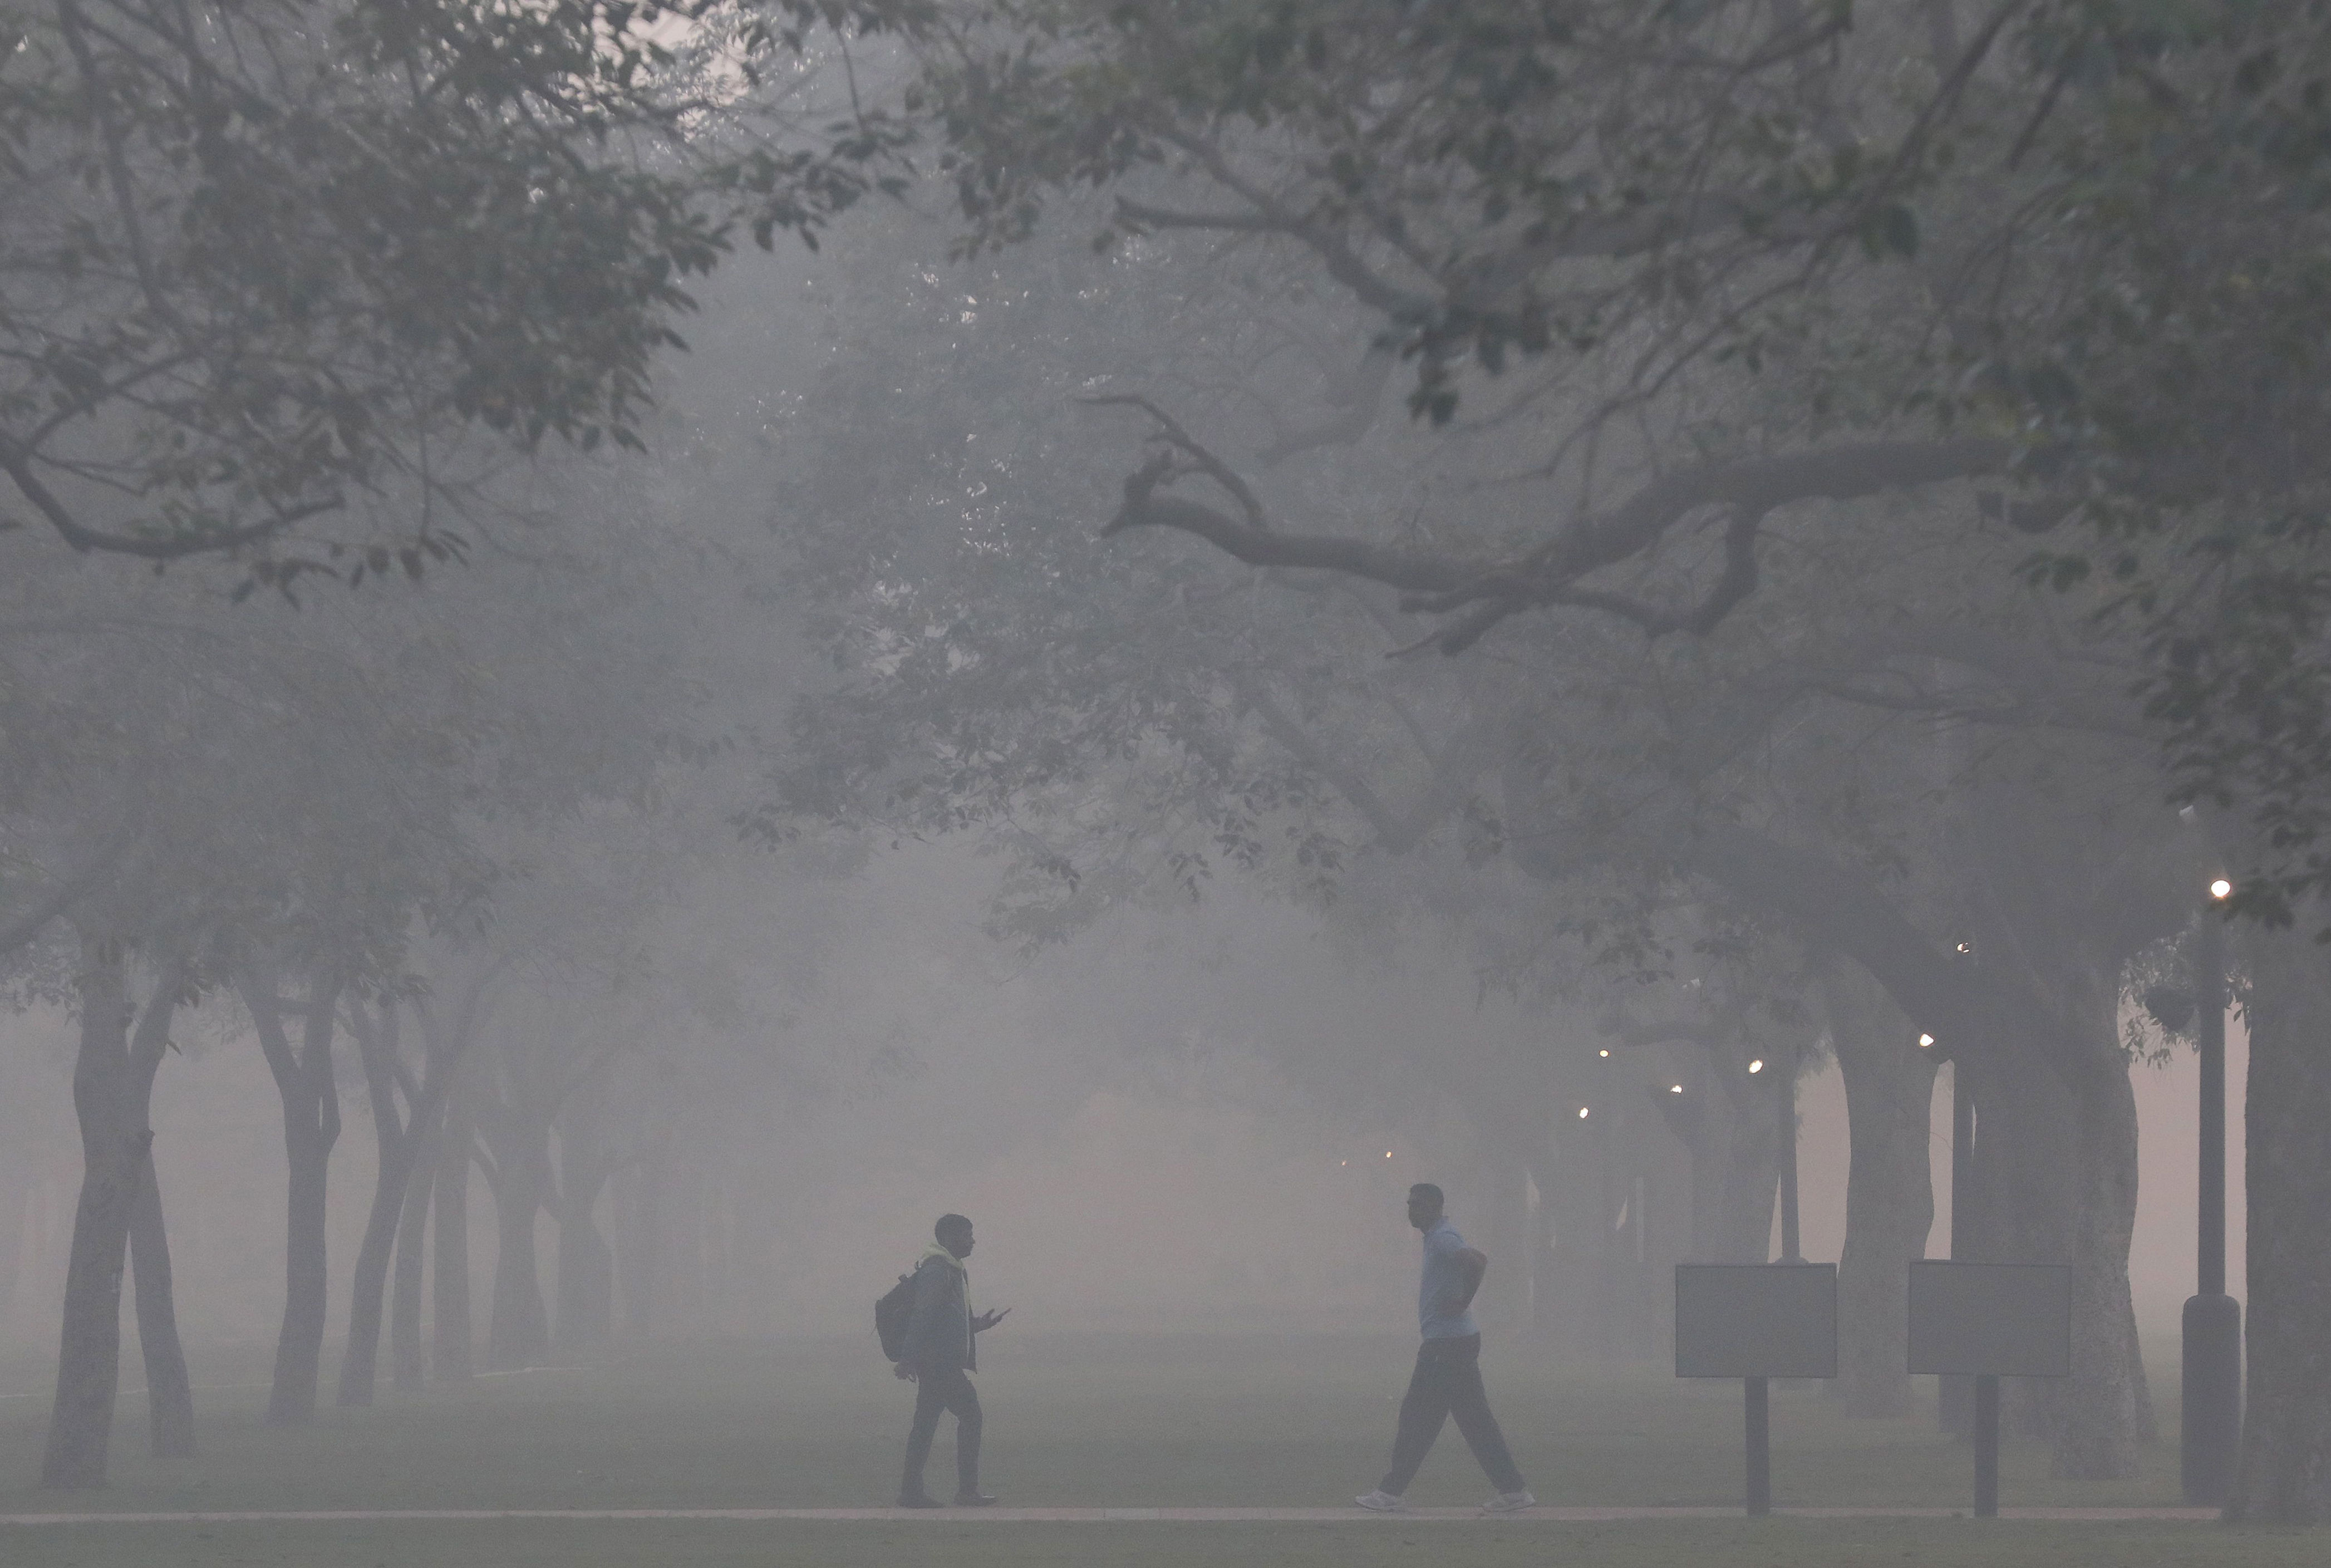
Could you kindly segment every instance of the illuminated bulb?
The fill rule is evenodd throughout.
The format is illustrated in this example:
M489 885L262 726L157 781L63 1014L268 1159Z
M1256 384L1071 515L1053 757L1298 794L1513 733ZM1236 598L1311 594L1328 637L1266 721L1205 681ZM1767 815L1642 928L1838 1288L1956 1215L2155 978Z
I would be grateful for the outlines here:
M1752 1074L1760 1073L1765 1064L1761 1059L1751 1060L1748 1066L1748 1071Z
M1590 1116L1589 1107L1583 1107L1579 1109L1578 1117L1581 1119L1585 1119Z
M2216 899L2223 899L2230 896L2233 885L2227 879L2218 878L2210 884L2209 890L2212 897Z
M1348 1166L1348 1160L1339 1161L1339 1166Z
M1963 955L1971 952L1970 945L1965 942L1956 943L1956 951Z
M1934 1037L1928 1033L1921 1033L1917 1042L1920 1048L1931 1048L1935 1042Z
M1598 1050L1598 1057L1607 1059L1611 1053L1607 1048L1603 1048Z
M1387 1151L1384 1157L1390 1159L1394 1157L1394 1155L1392 1151Z
M1682 1085L1679 1084L1671 1085L1670 1093L1679 1095L1684 1092Z

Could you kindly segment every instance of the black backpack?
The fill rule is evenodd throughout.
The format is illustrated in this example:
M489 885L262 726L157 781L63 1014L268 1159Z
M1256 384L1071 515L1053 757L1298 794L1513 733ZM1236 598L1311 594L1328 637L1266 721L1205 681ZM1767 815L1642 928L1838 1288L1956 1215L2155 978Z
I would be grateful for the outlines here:
M874 1310L875 1325L881 1349L888 1359L894 1363L899 1360L906 1347L905 1340L912 1317L916 1294L916 1273L910 1272L900 1276L897 1284L877 1300Z

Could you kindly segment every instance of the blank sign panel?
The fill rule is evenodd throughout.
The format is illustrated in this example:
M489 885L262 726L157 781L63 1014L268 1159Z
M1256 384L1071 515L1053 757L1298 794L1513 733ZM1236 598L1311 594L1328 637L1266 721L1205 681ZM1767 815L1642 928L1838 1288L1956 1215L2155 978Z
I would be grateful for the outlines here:
M1685 1265L1676 1266L1676 1374L1679 1377L1828 1378L1836 1376L1836 1269L1831 1264Z
M2071 1269L2064 1265L1922 1261L1910 1264L1908 1298L1908 1370L1914 1373L1985 1374L2055 1377L2069 1375Z

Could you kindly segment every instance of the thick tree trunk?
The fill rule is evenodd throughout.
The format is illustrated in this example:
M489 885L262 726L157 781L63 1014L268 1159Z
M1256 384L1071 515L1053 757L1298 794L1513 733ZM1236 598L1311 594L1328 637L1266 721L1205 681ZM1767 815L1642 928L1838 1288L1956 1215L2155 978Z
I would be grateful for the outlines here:
M349 1329L336 1398L338 1406L366 1406L373 1402L388 1273L413 1155L407 1140L400 1136L381 1151L379 1174L352 1278Z
M597 1191L604 1186L604 1174L590 1184L587 1196L563 1191L559 1216L557 1341L562 1357L587 1354L604 1345L613 1334L614 1259L592 1215Z
M138 1326L147 1387L152 1453L158 1459L192 1458L195 1451L195 1419L190 1377L176 1321L172 1271L157 1177L149 1154L131 1219L129 1243Z
M423 1387L425 1377L421 1317L429 1209L434 1189L443 1113L440 1105L414 1129L413 1165L401 1206L390 1291L389 1335L392 1384L396 1390L408 1392Z
M1768 1259L1780 1171L1782 1118L1787 1112L1776 1077L1746 1074L1745 1062L1717 1061L1710 1050L1708 1068L1685 1095L1656 1097L1666 1125L1689 1152L1689 1244L1684 1254L1689 1260L1708 1263L1763 1263Z
M84 1174L76 1211L66 1278L57 1386L42 1472L44 1487L90 1488L105 1484L113 1413L118 1391L120 1324L119 1296L132 1212L152 1136L128 1115L128 1008L119 946L84 936L78 983L82 1017L72 1097L83 1144Z
M542 1131L535 1131L522 1149L513 1138L498 1152L499 1178L495 1184L497 1228L496 1266L488 1335L488 1365L494 1370L511 1370L541 1364L548 1346L547 1319L541 1293L535 1221L541 1206L543 1168L547 1160Z
M122 946L113 941L84 933L78 981L82 1015L72 1094L83 1146L84 1174L70 1251L61 1336L57 1390L43 1457L43 1484L79 1489L105 1484L119 1377L121 1288L136 1209L150 1172L151 1131L147 1125L151 1086L167 1041L169 1018L185 983L184 970L175 960L166 963L147 1012L131 1039ZM160 1301L167 1303L166 1263L155 1269Z
M336 980L316 980L309 985L300 1050L295 1056L282 1025L281 1006L272 976L247 975L243 991L281 1099L287 1165L286 1296L266 1419L270 1425L298 1425L312 1421L317 1409L321 1349L328 1313L327 1211L328 1161L341 1127L331 1051L339 985Z
M622 1155L612 1087L601 1079L585 1083L568 1098L557 1119L559 1164L554 1212L559 1229L555 1343L562 1358L586 1356L604 1345L614 1333L614 1258L596 1221L595 1210Z
M431 1080L415 1091L401 1069L397 1006L391 1001L375 1020L358 1002L353 1015L373 1113L378 1157L376 1187L353 1277L348 1335L335 1402L342 1406L369 1406L375 1395L379 1342L390 1264L423 1127L433 1118L444 1086L442 1069L432 1068ZM401 1086L411 1098L404 1118L400 1119L395 1102Z
M2331 973L2323 947L2309 943L2305 933L2323 921L2319 910L2301 913L2299 932L2258 936L2248 945L2252 989L2246 1009L2250 1047L2245 1111L2247 1144L2247 1399L2240 1465L2227 1516L2238 1522L2298 1525L2331 1524L2331 1250L2323 1233L2331 1208Z
M438 1381L466 1381L473 1375L474 1364L468 1222L469 1183L475 1136L470 1093L456 1093L449 1102L439 1149L433 1198L432 1373Z
M2117 1052L2071 1078L2051 1068L2040 1048L1998 1053L1983 1066L1979 1135L1986 1167L2000 1161L2010 1199L1994 1212L1997 1231L1985 1249L1996 1260L2065 1262L2073 1268L2072 1376L2062 1380L2038 1380L2015 1391L2018 1428L2052 1440L2051 1474L2067 1478L2112 1478L2132 1473L2138 1448L2154 1437L2149 1392L2137 1341L2126 1270L2136 1192L2136 1132L2133 1090Z
M618 1179L617 1267L623 1305L622 1335L626 1344L645 1345L653 1327L660 1263L661 1191L669 1138L661 1128L651 1140L645 1155Z
M288 1194L286 1272L286 1297L266 1419L270 1425L297 1425L312 1421L317 1408L320 1373L320 1354L328 1311L327 1204L329 1145L314 1126L292 1125L287 1117Z
M0 1130L0 1334L10 1327L25 1239L24 1215L28 1193L32 1183L27 1160L5 1130ZM0 1085L0 1095L11 1092L13 1086Z
M1839 1375L1830 1388L1850 1415L1892 1416L1908 1412L1912 1391L1901 1348L1908 1318L1908 1264L1923 1256L1934 1216L1927 1133L1936 1067L1930 1052L1916 1046L1917 1031L1874 983L1852 965L1832 965L1822 982L1833 1045L1847 1098L1850 1137L1846 1231L1839 1264Z

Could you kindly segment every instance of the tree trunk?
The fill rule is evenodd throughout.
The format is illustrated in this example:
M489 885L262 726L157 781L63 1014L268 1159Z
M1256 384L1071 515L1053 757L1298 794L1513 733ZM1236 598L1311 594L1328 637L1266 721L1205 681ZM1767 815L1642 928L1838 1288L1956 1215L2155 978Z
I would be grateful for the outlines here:
M423 1387L425 1378L421 1319L429 1209L433 1193L444 1113L440 1105L414 1129L413 1169L407 1183L401 1209L391 1284L390 1328L392 1385L405 1392Z
M436 1081L414 1091L409 1077L402 1077L396 1003L385 1003L376 1021L357 1002L352 1012L376 1130L378 1156L376 1187L353 1277L348 1335L335 1402L344 1407L372 1404L376 1387L378 1348L389 1268L417 1151L420 1126L432 1116L443 1088L442 1073L432 1073ZM395 1104L401 1083L410 1097L406 1116L400 1121Z
M189 1459L195 1454L195 1420L190 1378L176 1320L171 1265L157 1178L149 1152L139 1193L132 1212L129 1241L136 1312L148 1393L151 1448L156 1458Z
M2252 989L2246 1009L2250 1043L2245 1114L2247 1142L2247 1399L2240 1464L2226 1516L2236 1522L2298 1525L2331 1523L2331 1250L2324 1240L2325 1216L2331 1215L2331 1052L2324 1043L2331 1026L2331 983L2324 951L2303 935L2323 917L2312 909L2300 914L2300 933L2260 934L2248 945Z
M353 1274L348 1335L335 1402L341 1406L367 1406L373 1402L389 1268L401 1213L412 1153L401 1136L382 1151L376 1184Z
M547 1320L540 1288L535 1222L539 1211L545 1155L537 1132L532 1146L522 1150L507 1142L498 1153L499 1178L495 1184L497 1256L488 1338L488 1365L494 1370L512 1370L541 1364L547 1348Z
M604 1345L613 1333L614 1258L592 1215L597 1191L604 1187L604 1169L580 1193L563 1189L559 1214L557 1339L561 1356L585 1355Z
M303 1021L302 1047L295 1056L282 1025L281 1006L272 976L247 975L243 991L281 1099L288 1171L286 1296L266 1420L270 1425L298 1425L313 1421L318 1402L321 1349L328 1311L327 1211L328 1161L341 1127L331 1051L339 983L327 978L311 982Z
M2153 1436L2149 1393L2136 1337L2126 1270L2136 1192L2136 1134L2133 1090L2117 1050L2082 1071L2061 1071L2041 1049L2026 1041L2022 1049L1995 1053L1984 1063L1978 1127L1986 1167L2002 1161L2009 1201L1993 1212L1997 1232L1987 1248L1999 1261L2065 1262L2072 1267L2072 1376L2062 1380L2036 1380L2017 1391L2018 1427L2052 1440L2051 1473L2064 1478L2112 1478L2131 1473L2138 1448Z
M69 1258L55 1401L43 1458L43 1484L81 1489L105 1485L119 1377L121 1285L136 1210L149 1176L152 1133L147 1124L152 1082L167 1043L169 1021L186 978L176 957L166 961L133 1039L124 973L125 955L120 943L84 932L78 980L82 1015L72 1094L83 1147L84 1172ZM169 1303L166 1258L153 1269L153 1288L161 1306ZM190 1398L184 1440L192 1443ZM166 1334L156 1333L175 1350L175 1327ZM152 1215L158 1234L158 1198Z
M1839 1264L1839 1374L1830 1390L1851 1416L1891 1416L1908 1413L1912 1391L1901 1348L1908 1320L1908 1264L1923 1257L1934 1214L1927 1135L1936 1066L1930 1052L1915 1045L1917 1031L1865 974L1843 963L1830 965L1822 981L1832 1041L1847 1098L1850 1139L1846 1231Z
M645 1155L618 1180L617 1261L623 1304L623 1339L629 1345L645 1345L649 1340L654 1321L655 1287L660 1272L661 1191L669 1141L667 1130L660 1127L651 1138Z
M113 1411L118 1391L120 1323L119 1295L132 1211L147 1156L151 1133L131 1126L123 959L119 945L84 935L78 983L81 1010L81 1041L73 1077L73 1099L83 1147L84 1176L76 1210L66 1280L57 1387L43 1466L43 1486L82 1489L105 1485Z
M616 1091L602 1076L585 1082L568 1096L557 1117L559 1164L554 1212L559 1229L555 1343L562 1359L586 1356L606 1345L614 1331L614 1258L595 1218L599 1201L623 1156Z
M468 1231L469 1182L475 1136L470 1093L456 1093L449 1101L440 1143L433 1195L433 1304L432 1372L438 1381L466 1381L473 1375L473 1336Z

